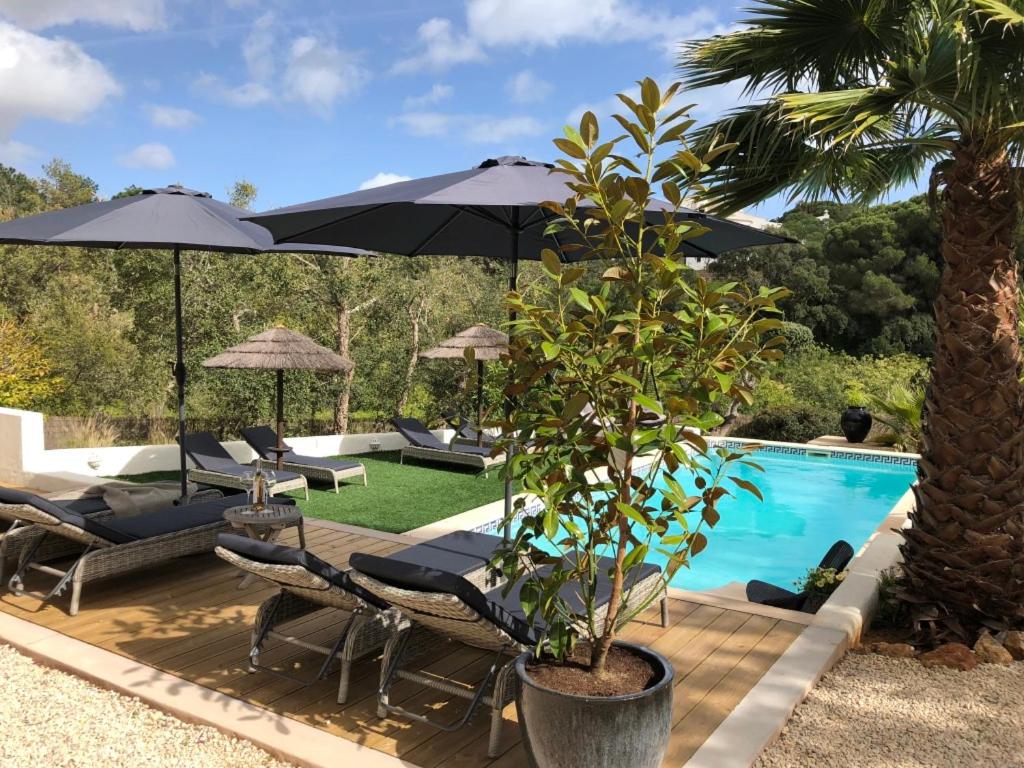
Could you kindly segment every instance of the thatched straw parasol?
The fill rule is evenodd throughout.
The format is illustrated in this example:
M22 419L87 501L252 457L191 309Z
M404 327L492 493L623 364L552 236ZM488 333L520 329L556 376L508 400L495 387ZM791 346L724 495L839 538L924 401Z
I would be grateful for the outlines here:
M241 343L203 362L205 368L251 369L274 370L277 375L277 468L281 470L282 454L288 450L284 444L284 418L283 395L285 370L303 370L349 372L354 366L353 362L322 346L305 336L282 326L278 326L253 336Z
M470 359L467 355L467 350L472 350L472 358L477 362L477 425L478 443L482 441L484 362L497 360L508 351L508 339L507 335L484 324L476 324L441 342L436 347L420 353L420 357L431 359Z

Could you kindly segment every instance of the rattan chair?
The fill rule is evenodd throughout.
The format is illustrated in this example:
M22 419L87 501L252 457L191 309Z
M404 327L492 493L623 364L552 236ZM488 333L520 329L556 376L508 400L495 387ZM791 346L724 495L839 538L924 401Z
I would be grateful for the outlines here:
M514 661L517 654L537 646L537 631L526 622L515 588L506 596L501 585L484 592L469 578L399 560L401 553L391 559L356 552L350 557L351 579L368 592L398 609L414 623L453 640L494 653L494 659L484 679L472 690L438 677L402 667L410 634L408 630L396 629L385 646L381 667L381 680L378 699L378 715L382 718L392 714L451 731L466 725L481 705L490 708L489 757L497 757L499 750L503 709L514 697ZM438 722L389 702L389 690L398 678L468 700L468 705L461 719L453 724ZM635 569L629 590L629 606L644 606L659 598L663 601L662 622L666 623L664 582L660 569L651 564ZM600 590L598 623L606 613L611 586ZM582 608L570 584L563 591L564 598Z
M231 456L210 432L198 432L185 435L184 442L186 452L196 467L188 469L188 477L190 481L241 490L248 490L251 486L252 467L240 464ZM290 490L303 489L306 500L310 499L306 477L293 472L283 470L275 472L274 482L270 484L270 489L273 493L280 494Z
M297 454L290 450L282 455L282 469L302 475L309 480L316 480L334 484L335 493L339 493L339 481L348 478L361 477L364 487L368 484L364 465L358 462L320 457L314 457ZM276 458L275 451L269 449L277 447L277 437L273 430L265 426L244 428L240 431L244 439L262 459L276 466Z
M249 655L250 671L265 671L308 686L326 677L335 658L340 659L340 675L337 702L346 703L352 665L357 660L379 652L393 632L410 628L409 622L399 613L351 581L347 572L339 570L307 551L292 547L270 544L231 534L220 534L217 540L216 554L240 569L277 585L280 591L260 604L252 631ZM279 640L326 656L315 676L307 681L260 664L264 643L269 639ZM283 625L325 609L341 611L337 638L330 648L309 642L279 630Z
M390 421L410 444L400 450L400 460L403 464L406 458L411 458L447 464L472 467L480 471L486 477L489 469L504 462L505 456L491 457L492 448L460 444L454 442L450 445L445 444L430 432L419 419L395 417Z
M141 570L178 557L213 551L217 534L229 530L230 524L223 519L225 509L246 503L246 496L238 495L168 508L160 511L129 517L99 516L87 517L64 509L42 498L11 489L0 488L0 503L21 506L18 530L9 533L0 544L0 559L5 558L14 540L19 550L17 569L8 581L8 588L16 594L25 594L24 578L29 571L39 572L57 578L57 584L47 593L30 593L45 602L61 595L71 585L70 615L78 614L83 585L104 578ZM53 539L77 544L77 556L65 570L47 563L51 558L41 557ZM275 503L294 504L291 498L276 498Z

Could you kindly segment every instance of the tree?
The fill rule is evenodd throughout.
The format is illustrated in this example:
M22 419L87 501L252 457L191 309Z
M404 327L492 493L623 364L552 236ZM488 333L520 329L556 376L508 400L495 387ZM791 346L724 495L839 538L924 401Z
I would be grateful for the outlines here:
M503 434L531 444L530 451L516 453L509 471L544 502L542 511L524 517L513 541L500 550L509 590L518 584L524 612L543 637L536 649L564 661L581 635L589 641L588 671L600 679L617 630L662 593L633 594L642 580L629 577L652 550L668 558L663 576L668 581L707 546L707 534L719 520L718 501L734 487L757 494L753 484L729 475L729 467L746 460L745 453L711 449L697 431L722 423L712 406L750 396L741 374L779 356L779 339L765 340L764 333L779 328L774 302L786 292L763 289L752 293L734 284L713 285L686 268L681 243L708 230L675 216L686 193L699 186L699 173L681 186L665 180L678 162L699 169L716 151L698 159L687 144L688 109L671 107L677 85L662 93L652 79L642 81L640 104L621 94L629 116L616 116L636 145L620 148L625 136L601 143L597 119L589 112L555 144L567 155L556 163L575 196L545 204L555 218L548 230L571 230L587 259L610 261L595 292L578 286L584 267L562 265L553 250L542 252L544 275L529 294L510 293L509 305L519 317L511 326L509 355L512 372L506 394L514 404ZM598 616L596 594L602 554L615 562L605 571L610 587L606 615ZM672 207L663 222L648 224L645 214L657 188ZM564 600L567 587L582 599L577 607ZM647 381L657 381L657 396L646 394ZM660 144L668 156L662 161L654 157ZM579 215L582 201L594 204ZM547 554L550 545L564 558Z
M1020 344L1017 335L1019 279L1016 251L1021 202L1018 165L1024 144L1024 1L1007 0L757 0L748 21L739 31L686 44L681 63L686 82L695 88L741 82L760 99L704 127L703 144L722 134L738 147L714 163L705 202L716 210L734 210L779 192L871 200L931 168L932 198L940 210L943 266L935 302L936 334L931 379L924 406L922 450L912 527L904 532L904 574L923 626L933 635L971 640L983 625L1024 627L1024 393L1020 381Z
M30 333L7 317L0 316L0 406L23 409L37 408L56 394L60 389L62 381L54 372L54 366Z

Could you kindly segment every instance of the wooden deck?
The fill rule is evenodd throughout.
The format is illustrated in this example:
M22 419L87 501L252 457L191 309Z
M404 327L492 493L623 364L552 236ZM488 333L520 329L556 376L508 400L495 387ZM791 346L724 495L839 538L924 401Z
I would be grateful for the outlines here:
M525 765L513 706L507 707L502 756L492 761L486 757L488 718L481 715L465 728L450 734L417 723L378 719L374 713L378 666L368 660L355 667L348 704L336 704L336 675L309 688L266 673L248 674L245 659L255 607L274 590L258 585L239 591L237 571L212 555L179 560L156 569L86 586L79 616L68 616L65 600L39 610L35 600L3 593L0 610L320 729L422 766L518 768ZM671 600L669 628L661 628L653 610L629 627L624 638L650 645L672 661L677 672L673 729L666 766L682 766L804 628L787 621L680 600ZM309 520L307 538L309 549L334 564L344 564L354 551L388 554L407 546L400 537L319 526ZM471 683L481 679L492 654L452 643L441 643L422 660L423 669ZM407 708L456 721L462 704L436 692L422 692L401 681L394 686L391 700ZM270 645L263 662L305 675L323 659L296 648ZM326 610L294 623L291 632L314 642L330 644L338 616Z

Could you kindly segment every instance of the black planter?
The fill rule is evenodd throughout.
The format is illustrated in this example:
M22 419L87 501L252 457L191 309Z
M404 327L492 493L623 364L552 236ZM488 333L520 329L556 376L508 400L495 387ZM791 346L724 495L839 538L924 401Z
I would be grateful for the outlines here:
M651 687L639 693L613 697L583 696L561 693L538 685L530 679L525 666L532 654L526 652L515 661L518 679L516 706L529 766L536 768L659 768L668 745L673 704L673 667L665 658L648 648L624 642L615 642L617 646L625 648L647 660L660 673L660 679Z
M842 415L840 424L844 435L849 443L860 443L864 441L869 433L872 425L872 417L864 406L848 406Z

